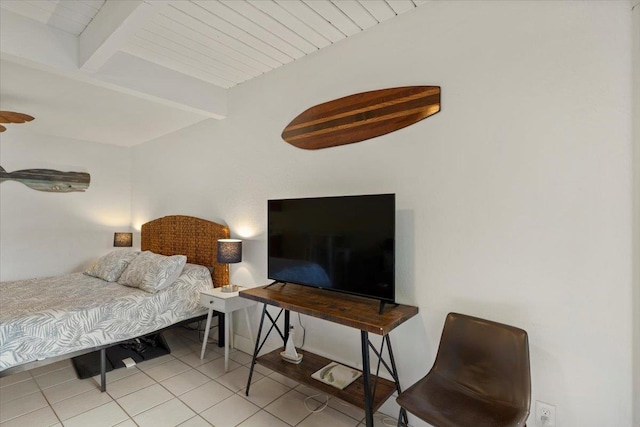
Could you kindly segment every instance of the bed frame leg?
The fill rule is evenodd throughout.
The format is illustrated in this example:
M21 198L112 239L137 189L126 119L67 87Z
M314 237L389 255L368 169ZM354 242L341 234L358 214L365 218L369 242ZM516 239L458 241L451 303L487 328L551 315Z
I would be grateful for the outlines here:
M104 348L100 350L100 359L101 379L101 392L105 392L106 390L106 348Z

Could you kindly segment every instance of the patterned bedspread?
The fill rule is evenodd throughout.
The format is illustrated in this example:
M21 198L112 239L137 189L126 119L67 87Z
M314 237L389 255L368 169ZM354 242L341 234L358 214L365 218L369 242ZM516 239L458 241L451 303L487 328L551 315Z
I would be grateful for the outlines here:
M167 288L154 294L137 289L109 282L79 273L40 279L33 279L0 283L0 371L25 363L137 337L207 312L199 303L199 291L213 287L210 273L206 267L187 264L178 280Z

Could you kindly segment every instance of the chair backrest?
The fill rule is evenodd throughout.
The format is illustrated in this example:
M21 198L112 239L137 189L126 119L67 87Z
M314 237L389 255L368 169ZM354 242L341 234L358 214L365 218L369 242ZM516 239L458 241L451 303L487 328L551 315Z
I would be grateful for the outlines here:
M446 319L436 359L432 371L488 399L523 408L529 408L531 390L528 339L526 331L512 326L457 313L449 313Z

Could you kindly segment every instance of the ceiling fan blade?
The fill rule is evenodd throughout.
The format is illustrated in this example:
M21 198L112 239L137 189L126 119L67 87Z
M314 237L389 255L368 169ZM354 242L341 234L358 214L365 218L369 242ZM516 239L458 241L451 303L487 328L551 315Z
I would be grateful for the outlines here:
M0 126L0 133L5 131L6 129L7 128L1 125Z
M27 114L8 111L0 111L0 123L23 123L32 121L35 118Z

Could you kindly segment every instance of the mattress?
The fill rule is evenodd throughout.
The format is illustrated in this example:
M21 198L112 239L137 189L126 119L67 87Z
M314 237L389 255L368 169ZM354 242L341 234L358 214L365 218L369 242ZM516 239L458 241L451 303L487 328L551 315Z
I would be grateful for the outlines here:
M0 371L22 364L134 338L206 313L207 309L199 304L199 291L213 288L211 274L206 267L187 264L179 278L167 288L156 293L152 293L106 281L80 273L39 279L24 280L0 283Z

